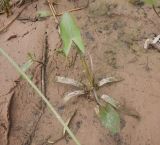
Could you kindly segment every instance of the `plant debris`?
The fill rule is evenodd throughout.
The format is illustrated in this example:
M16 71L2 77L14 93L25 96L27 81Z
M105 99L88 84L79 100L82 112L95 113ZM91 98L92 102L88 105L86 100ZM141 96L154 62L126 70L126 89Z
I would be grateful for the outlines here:
M155 36L157 37L147 39L144 44L144 49L146 49L153 48L158 50L159 52L160 50L160 35Z
M55 78L57 83L60 83L73 86L78 88L82 88L85 86L83 84L73 79L59 76L55 76L57 77Z

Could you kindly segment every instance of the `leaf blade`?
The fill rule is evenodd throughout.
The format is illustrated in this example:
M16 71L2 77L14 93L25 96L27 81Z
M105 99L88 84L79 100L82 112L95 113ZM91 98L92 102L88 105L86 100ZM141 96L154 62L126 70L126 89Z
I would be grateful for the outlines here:
M78 48L80 52L84 53L84 46L80 31L80 30L76 24L75 19L68 13L64 13L61 20L60 25L60 33L63 43L63 50L66 56L68 56L72 43L74 42L75 44Z
M25 72L30 68L33 63L33 61L34 60L30 59L28 61L21 66L21 70L24 72Z
M37 11L36 16L39 20L41 20L51 16L51 12L46 10L40 10L42 11Z
M98 114L103 126L107 128L114 134L119 132L120 130L120 117L116 110L109 104L108 104L104 107L100 107L99 110L99 114Z

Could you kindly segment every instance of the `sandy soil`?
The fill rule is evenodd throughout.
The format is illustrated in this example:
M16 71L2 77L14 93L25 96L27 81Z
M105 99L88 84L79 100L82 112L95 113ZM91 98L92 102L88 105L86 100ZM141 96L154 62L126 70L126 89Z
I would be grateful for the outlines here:
M74 65L70 65L75 56L74 50L70 56L67 62L63 56L56 51L61 47L61 43L54 19L50 17L42 21L32 21L36 14L36 11L43 10L49 10L46 2L38 0L29 5L18 18L29 18L29 20L23 21L18 19L4 32L0 34L0 47L6 50L11 57L20 65L26 62L28 53L35 54L37 60L47 62L45 75L42 75L43 66L35 62L28 72L33 75L33 80L40 89L45 93L47 97L57 110L66 121L76 109L77 113L71 122L70 127L83 145L159 145L160 127L159 123L160 119L159 111L160 107L160 73L159 75L160 67L159 63L160 59L159 52L154 49L144 50L143 46L146 39L159 34L160 30L160 20L151 8L147 6L132 5L124 0L104 0L90 1L89 7L80 11L73 12L81 29L86 48L86 57L92 56L93 62L93 70L97 80L107 76L119 76L125 79L121 82L106 86L97 91L99 95L106 94L112 96L124 105L134 109L140 114L141 120L122 114L122 123L121 132L115 135L111 135L109 131L102 126L94 111L96 104L90 95L90 99L86 99L87 96L79 97L64 105L63 96L64 92L75 90L75 88L55 83L55 75L67 76L79 80L85 79L78 56ZM62 127L57 120L46 107L37 95L23 79L19 79L19 75L1 54L0 57L0 79L1 83L0 88L0 145L48 145L62 136ZM61 5L56 6L56 11L61 12L76 7L85 6L87 1L83 0L75 1L60 0ZM0 15L0 29L14 18L21 8L13 8L13 15L7 19L5 15ZM75 143L68 136L55 144L60 145L66 144L71 145ZM47 52L47 59L44 60L44 52ZM46 86L44 89L44 82Z

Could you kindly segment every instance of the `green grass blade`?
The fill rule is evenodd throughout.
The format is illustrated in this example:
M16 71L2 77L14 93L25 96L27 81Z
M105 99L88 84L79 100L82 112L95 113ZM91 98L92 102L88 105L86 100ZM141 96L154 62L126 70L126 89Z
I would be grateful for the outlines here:
M75 142L76 144L77 145L81 145L79 141L77 140L75 136L63 120L62 118L54 108L51 104L46 98L43 94L38 88L30 79L21 69L13 59L1 48L0 49L0 53L2 53L3 57L4 55L6 59L7 57L7 59L15 68L20 74L30 85L37 93L42 99L46 104L53 114L54 115L55 115L58 120L62 125L64 128Z

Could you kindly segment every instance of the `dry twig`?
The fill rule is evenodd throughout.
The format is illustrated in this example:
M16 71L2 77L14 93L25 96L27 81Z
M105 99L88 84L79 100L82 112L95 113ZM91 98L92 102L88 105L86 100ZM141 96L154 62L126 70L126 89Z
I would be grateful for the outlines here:
M86 6L81 7L68 10L66 11L69 12L77 11L87 8L89 4L89 0L88 0ZM57 16L59 16L63 15L64 11L63 13L59 13L55 15Z
M0 33L4 32L15 20L19 17L24 10L25 9L29 6L27 5L23 7L20 11L21 12L17 12L19 13L6 25L0 29Z
M55 7L54 9L53 3L49 0L47 0L51 11L57 25L58 23L59 25L59 22L56 16L57 15L56 12Z

